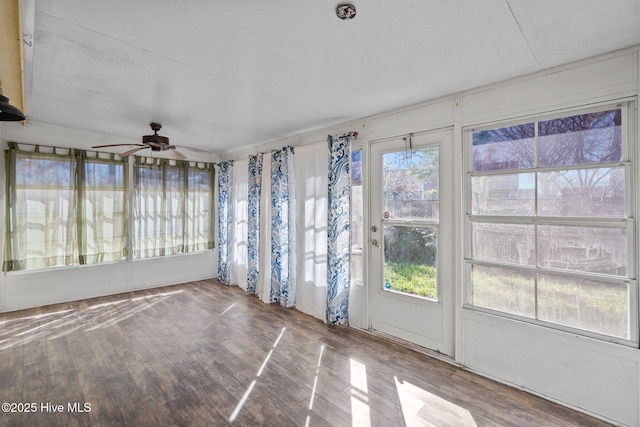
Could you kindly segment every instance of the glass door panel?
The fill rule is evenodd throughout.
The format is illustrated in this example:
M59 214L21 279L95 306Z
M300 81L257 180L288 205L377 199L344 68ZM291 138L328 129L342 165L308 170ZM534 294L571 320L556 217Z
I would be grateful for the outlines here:
M385 291L400 292L434 300L438 300L437 277L437 227L411 227L390 225L392 226L384 226L384 271L383 278Z
M439 216L439 147L431 147L418 150L398 151L382 154L383 168L383 194L384 206L383 219L388 220L396 219L411 220L432 220L437 221Z

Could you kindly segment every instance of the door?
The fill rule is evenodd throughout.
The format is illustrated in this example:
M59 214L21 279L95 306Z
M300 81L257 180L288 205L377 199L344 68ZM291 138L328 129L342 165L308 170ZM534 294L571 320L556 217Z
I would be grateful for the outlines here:
M454 344L453 317L454 284L453 279L453 140L451 131L438 131L372 142L370 153L370 185L369 278L371 328L449 356L453 356Z

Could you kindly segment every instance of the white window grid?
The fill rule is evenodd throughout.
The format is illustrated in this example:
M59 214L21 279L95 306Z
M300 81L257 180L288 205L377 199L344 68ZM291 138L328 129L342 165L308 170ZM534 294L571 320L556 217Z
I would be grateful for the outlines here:
M464 185L464 267L463 308L486 313L598 339L635 347L639 345L639 294L636 274L638 267L637 250L640 240L635 222L639 190L637 166L640 162L635 124L636 104L634 99L626 99L613 103L609 102L523 117L518 119L487 123L463 128L463 157L465 174ZM625 167L625 202L624 217L616 218L592 217L560 217L538 216L538 198L537 179L534 180L534 214L529 216L501 215L472 215L472 198L471 183L472 177L531 173L535 174L547 172L604 168L608 167ZM534 226L536 261L538 255L537 226L542 225L587 226L626 228L628 238L627 257L627 276L615 276L595 273L494 261L474 259L472 255L472 227L474 223L521 224L529 224ZM583 279L589 279L610 283L627 285L629 290L629 323L628 339L612 336L564 325L538 320L538 282L537 275L541 273ZM537 158L538 122L553 119L615 109L620 109L622 118L621 127L622 149L621 161L615 162L552 167L539 167ZM473 265L493 267L501 267L516 271L535 273L535 319L497 310L473 305L471 301L471 270ZM534 148L534 167L502 170L473 171L473 149L472 138L474 132L518 125L534 122Z

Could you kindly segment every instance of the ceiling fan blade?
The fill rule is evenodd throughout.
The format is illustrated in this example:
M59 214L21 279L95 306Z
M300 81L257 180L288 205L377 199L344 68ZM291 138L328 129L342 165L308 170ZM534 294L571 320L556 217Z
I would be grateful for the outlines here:
M109 144L107 145L100 145L90 147L92 148L104 148L108 147L125 146L146 146L143 144Z
M180 160L186 160L187 158L187 156L186 156L175 149L171 148L166 150L169 155L175 159Z
M124 152L119 154L121 157L125 157L133 154L139 151L150 147L146 146L141 146L143 147L138 147Z

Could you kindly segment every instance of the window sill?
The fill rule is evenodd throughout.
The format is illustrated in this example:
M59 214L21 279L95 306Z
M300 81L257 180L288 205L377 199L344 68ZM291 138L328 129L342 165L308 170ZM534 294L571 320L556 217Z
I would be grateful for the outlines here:
M565 344L571 343L576 346L588 348L625 357L632 355L640 361L640 353L637 343L611 337L596 335L592 336L588 332L563 328L559 325L555 327L549 324L526 320L504 313L499 313L473 306L465 305L462 309L463 324L466 321L483 323L493 327L513 330Z
M102 269L106 268L108 269L113 268L127 263L126 259L90 264L77 264L61 266L56 266L13 271L3 272L4 276L12 277L16 277L34 275L40 275L53 274L81 269L93 268Z

